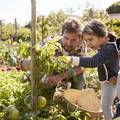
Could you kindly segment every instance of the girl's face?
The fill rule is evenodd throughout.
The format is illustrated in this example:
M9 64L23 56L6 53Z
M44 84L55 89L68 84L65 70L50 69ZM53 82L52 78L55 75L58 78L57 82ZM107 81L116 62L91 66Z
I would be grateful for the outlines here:
M86 34L85 35L84 33L83 38L86 42L88 47L89 47L94 50L98 49L99 48L103 45L104 45L106 40L105 37L98 37L94 35L90 34L92 35Z

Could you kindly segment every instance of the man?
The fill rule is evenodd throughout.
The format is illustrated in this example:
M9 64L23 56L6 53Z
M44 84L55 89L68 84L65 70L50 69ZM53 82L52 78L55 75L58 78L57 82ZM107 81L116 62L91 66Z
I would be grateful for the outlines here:
M55 51L55 56L67 55L72 56L80 56L84 54L85 52L85 45L81 40L82 37L81 32L80 26L78 22L76 21L78 20L72 19L67 19L62 26L62 39L59 41L63 49L62 48L62 52L58 50ZM79 67L77 67L75 66L72 70L77 77L73 77L69 78L68 82L69 80L71 83L71 88L78 89L82 89L82 88L84 84L84 78L83 69ZM68 72L72 72L68 70L67 72L67 70L62 73L56 75L52 75L46 78L45 83L50 85L53 86L57 84L59 82L57 81L62 81L68 79L68 74L71 74Z
M84 54L85 53L85 49L82 48L85 48L85 43L84 45L82 41L81 43L82 34L81 36L81 29L79 23L78 24L77 20L73 19L67 19L62 26L62 39L58 42L60 43L62 47L62 51L61 52L58 48L55 52L55 55L56 57L64 55L75 56L80 56ZM82 88L84 84L84 78L83 69L79 67L75 67L71 69L73 70L66 71L68 70L62 72L64 73L57 74L53 74L47 77L47 78L44 82L44 83L49 85L52 86L56 86L59 80L60 81L66 80L70 81L71 83L71 88L78 89L82 89ZM21 66L22 70L27 70L27 69L30 64L30 60L28 61L29 60L24 60L21 62ZM72 77L68 79L68 74L72 74L70 73L73 72L75 76L78 76L76 77Z

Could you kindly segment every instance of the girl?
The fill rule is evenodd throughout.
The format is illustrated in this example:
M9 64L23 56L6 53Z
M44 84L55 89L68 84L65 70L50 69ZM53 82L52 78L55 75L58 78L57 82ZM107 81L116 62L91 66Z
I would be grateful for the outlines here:
M93 50L97 50L97 52L94 56L90 57L74 57L76 56L69 57L70 60L72 65L77 66L88 68L98 67L98 73L99 79L101 82L101 100L102 108L105 119L106 120L112 120L113 115L112 110L112 103L116 95L116 86L118 73L119 69L119 65L118 50L116 45L115 42L108 42L108 35L106 27L104 24L97 20L92 20L94 21L91 21L84 27L83 32L83 37L86 42L88 47L92 48Z

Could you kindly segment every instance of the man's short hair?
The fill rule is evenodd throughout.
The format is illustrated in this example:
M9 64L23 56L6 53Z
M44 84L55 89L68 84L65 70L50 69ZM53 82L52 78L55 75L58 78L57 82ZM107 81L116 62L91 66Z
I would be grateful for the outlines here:
M66 32L74 33L78 33L81 34L81 28L78 21L76 19L70 18L68 19L66 19L63 24L62 27L62 35Z

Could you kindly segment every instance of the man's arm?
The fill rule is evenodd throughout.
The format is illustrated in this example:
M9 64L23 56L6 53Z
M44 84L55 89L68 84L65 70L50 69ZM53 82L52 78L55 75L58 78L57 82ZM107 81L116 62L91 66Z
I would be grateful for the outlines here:
M48 85L53 86L57 85L58 83L66 79L67 79L68 75L68 70L66 70L61 73L56 75L52 75L48 76L44 82L44 83ZM73 75L76 76L82 74L84 72L84 68L79 67L77 66L73 67L72 69L74 73ZM71 77L73 77L72 75Z

